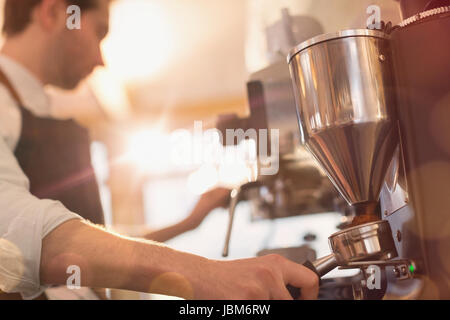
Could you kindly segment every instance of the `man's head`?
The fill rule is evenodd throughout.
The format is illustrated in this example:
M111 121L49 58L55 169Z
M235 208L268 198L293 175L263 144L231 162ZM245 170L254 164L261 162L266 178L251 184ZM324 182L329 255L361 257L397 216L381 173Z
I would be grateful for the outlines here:
M24 47L32 41L40 41L42 51L41 68L44 74L45 82L66 89L73 89L85 78L91 73L96 66L103 65L103 61L100 49L100 43L107 34L109 25L109 0L6 0L5 3L3 31L7 39L21 39ZM70 5L77 5L81 10L81 29L69 29L66 24L74 12L67 10ZM25 47L23 51L29 49Z

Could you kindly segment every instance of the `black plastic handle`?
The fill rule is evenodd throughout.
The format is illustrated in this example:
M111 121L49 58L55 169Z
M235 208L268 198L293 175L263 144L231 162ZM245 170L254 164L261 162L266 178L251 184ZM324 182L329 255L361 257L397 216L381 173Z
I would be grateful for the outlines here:
M287 285L286 287L289 292L294 300L296 300L300 298L301 296L301 289L290 285ZM319 285L321 284L321 280L320 276L312 262L308 260L302 265L313 271L319 278Z

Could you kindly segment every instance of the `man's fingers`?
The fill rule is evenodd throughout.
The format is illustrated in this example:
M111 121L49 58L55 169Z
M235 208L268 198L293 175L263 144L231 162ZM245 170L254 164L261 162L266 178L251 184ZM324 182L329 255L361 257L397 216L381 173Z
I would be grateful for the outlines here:
M301 299L305 299L308 300L312 299L316 299L318 295L319 285L319 278L313 271L302 265L297 264L288 260L286 260L285 266L283 270L284 278L285 283L298 288L301 288Z
M281 285L274 288L272 293L271 295L271 299L274 300L293 300L293 298L289 292L283 282Z

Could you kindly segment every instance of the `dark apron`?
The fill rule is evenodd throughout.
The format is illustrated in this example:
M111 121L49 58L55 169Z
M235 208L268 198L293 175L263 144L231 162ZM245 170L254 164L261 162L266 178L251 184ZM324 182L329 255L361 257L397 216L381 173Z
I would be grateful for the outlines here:
M0 69L0 83L6 87L20 108L22 120L22 131L15 152L16 158L21 168L30 181L30 192L39 199L49 199L59 201L69 210L96 224L104 224L104 219L97 182L91 162L90 151L91 142L89 136L88 131L80 126L74 120L59 120L37 117L24 108L19 96L4 73ZM19 299L21 295L10 295ZM0 300L6 295L0 293Z

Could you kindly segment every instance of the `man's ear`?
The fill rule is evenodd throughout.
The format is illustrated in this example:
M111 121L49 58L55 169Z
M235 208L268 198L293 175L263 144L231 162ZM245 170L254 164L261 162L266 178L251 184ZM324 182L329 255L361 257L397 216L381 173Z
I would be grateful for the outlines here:
M66 1L62 0L42 0L40 4L36 8L33 13L33 18L38 24L42 28L47 32L51 32L65 27L67 6Z

